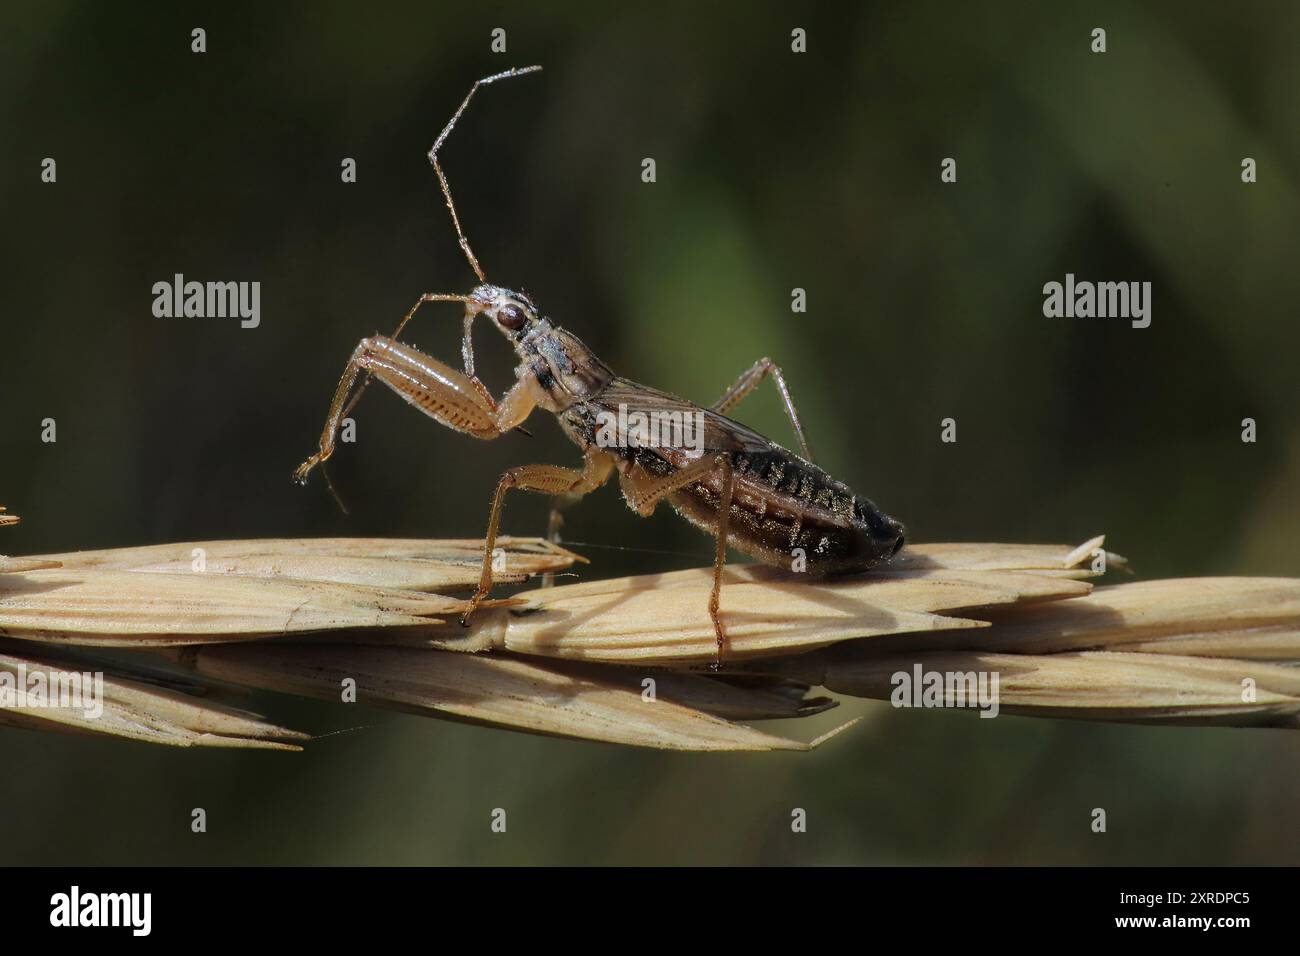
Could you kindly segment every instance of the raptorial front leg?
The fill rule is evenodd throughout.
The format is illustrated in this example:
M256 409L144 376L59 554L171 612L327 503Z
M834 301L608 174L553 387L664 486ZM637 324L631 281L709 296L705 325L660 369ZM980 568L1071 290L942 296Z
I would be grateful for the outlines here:
M756 362L753 366L740 376L737 380L711 408L721 414L726 414L751 392L765 377L771 376L779 392L786 411L795 432L805 459L812 462L812 454L796 409L781 370L770 358L764 357Z
M505 494L512 489L555 495L586 495L607 482L616 461L607 453L591 447L585 454L584 468L578 469L543 464L520 466L508 470L501 477L494 493L484 545L484 559L478 587L461 619L465 626L479 605L489 594L493 583L493 554L498 533Z
M490 400L490 393L474 373L471 350L469 343L469 325L477 311L473 306L473 301L470 297L458 294L424 293L407 312L389 338L398 340L405 327L423 305L434 302L457 302L465 305L464 334L462 353L465 373L479 392ZM353 393L351 399L344 408L341 417L345 417L360 399L371 381L371 377L366 375Z
M382 335L361 340L350 359L332 399L317 451L299 466L294 475L296 481L303 483L312 469L330 458L335 449L336 435L349 404L349 396L361 373L367 372L419 409L445 426L481 439L491 439L521 424L536 406L538 398L537 385L533 379L520 380L497 404L477 381L408 345Z
M651 515L659 502L675 492L715 475L719 478L720 491L716 532L717 545L715 559L713 586L708 607L717 642L717 655L711 667L714 671L720 667L726 647L726 636L720 613L720 598L726 554L734 486L734 470L730 457L724 453L710 459L703 459L681 470L665 476L631 472L620 474L620 484L625 498L631 507L644 517Z

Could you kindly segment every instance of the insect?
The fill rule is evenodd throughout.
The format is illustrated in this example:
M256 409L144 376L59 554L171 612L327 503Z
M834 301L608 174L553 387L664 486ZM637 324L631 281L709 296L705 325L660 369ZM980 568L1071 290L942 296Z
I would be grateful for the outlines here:
M493 439L518 427L538 408L556 415L563 431L584 453L581 469L539 464L509 468L498 481L489 512L480 582L460 622L466 624L493 587L493 555L506 493L514 489L553 495L552 528L557 528L558 508L602 487L616 471L627 505L647 517L665 500L685 519L717 538L713 582L708 609L718 645L714 668L721 663L727 639L719 605L727 546L773 566L788 566L802 552L808 573L826 575L865 570L894 556L904 544L904 527L813 463L804 431L780 368L767 358L759 359L708 409L618 376L574 335L549 321L526 294L489 283L464 233L438 153L479 87L540 70L532 65L478 79L428 152L463 252L480 283L468 294L423 294L390 335L364 338L353 352L332 399L318 448L294 473L299 483L333 454L339 425L374 378L441 424L480 439ZM462 366L459 371L397 339L422 304L451 301L463 305ZM795 454L725 415L768 376L775 382L803 454ZM476 376L470 335L473 321L484 316L513 346L519 358L515 383L497 400Z

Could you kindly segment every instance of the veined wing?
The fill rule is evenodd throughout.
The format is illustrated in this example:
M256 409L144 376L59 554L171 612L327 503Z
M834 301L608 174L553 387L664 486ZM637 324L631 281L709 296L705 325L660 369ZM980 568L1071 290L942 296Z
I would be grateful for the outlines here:
M725 416L669 393L621 378L615 378L590 404L599 408L602 420L621 447L635 447L638 443L633 440L647 433L655 442L639 442L640 447L691 448L707 453L730 451L757 453L773 451L774 443L756 431Z

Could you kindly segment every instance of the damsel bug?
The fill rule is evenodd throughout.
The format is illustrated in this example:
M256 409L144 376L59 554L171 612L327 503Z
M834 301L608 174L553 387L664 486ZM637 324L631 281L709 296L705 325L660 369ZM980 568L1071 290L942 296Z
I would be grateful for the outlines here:
M540 70L539 65L510 70L477 80L428 153L462 249L480 284L467 295L423 294L389 337L367 337L355 349L332 399L318 450L294 472L299 483L334 453L336 431L373 376L439 423L481 439L492 439L518 427L539 407L556 415L564 432L584 453L582 469L530 464L506 470L497 484L489 516L480 582L461 620L464 625L493 587L493 554L505 495L511 488L547 494L568 503L603 485L616 469L627 505L647 517L663 499L694 525L717 537L713 584L708 608L717 640L717 665L727 641L719 609L727 545L770 565L791 567L793 555L801 551L809 573L824 575L864 570L895 555L904 543L904 527L812 463L806 438L780 368L767 358L759 359L709 409L617 376L575 336L545 319L527 295L488 283L464 233L437 155L480 86ZM443 301L464 304L463 373L397 340L422 304ZM774 380L803 453L800 457L725 416L768 375ZM519 355L515 384L497 401L475 374L470 334L473 320L486 315Z

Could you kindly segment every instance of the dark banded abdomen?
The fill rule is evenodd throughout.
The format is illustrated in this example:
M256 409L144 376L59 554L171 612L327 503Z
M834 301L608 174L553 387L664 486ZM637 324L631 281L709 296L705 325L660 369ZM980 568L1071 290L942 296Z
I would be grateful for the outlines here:
M796 549L802 549L809 572L823 574L863 570L893 556L902 547L905 532L901 524L878 510L871 501L860 496L816 466L776 445L770 451L757 453L737 452L730 454L735 476L728 539L728 545L765 563L786 568L792 565ZM681 516L710 533L716 533L721 486L719 477L712 476L670 496L669 501Z

